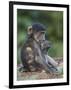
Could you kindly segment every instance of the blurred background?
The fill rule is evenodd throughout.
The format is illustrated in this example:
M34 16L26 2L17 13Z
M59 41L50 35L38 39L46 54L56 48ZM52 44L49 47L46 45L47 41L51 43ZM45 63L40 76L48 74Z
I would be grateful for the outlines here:
M22 45L26 39L27 34L27 30L28 26L32 25L32 24L37 22L39 23L43 23L41 24L45 25L46 29L46 36L49 41L51 41L52 45L53 46L49 49L48 53L51 57L55 58L53 57L63 57L63 12L61 11L45 11L33 10L29 10L17 9L17 56L18 64L19 64L21 60L20 59L20 52Z

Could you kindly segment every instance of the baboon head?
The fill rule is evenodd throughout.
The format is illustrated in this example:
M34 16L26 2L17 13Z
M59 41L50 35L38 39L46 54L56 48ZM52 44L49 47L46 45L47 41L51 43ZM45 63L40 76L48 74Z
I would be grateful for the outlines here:
M28 27L28 34L33 36L33 37L40 45L42 49L46 48L50 48L51 47L51 43L47 40L46 41L45 35L46 29L44 25L39 23L34 23L36 24L32 24L32 25Z
M31 35L32 34L35 40L38 41L45 40L45 29L44 25L37 23L33 24L33 25L28 27L28 34Z

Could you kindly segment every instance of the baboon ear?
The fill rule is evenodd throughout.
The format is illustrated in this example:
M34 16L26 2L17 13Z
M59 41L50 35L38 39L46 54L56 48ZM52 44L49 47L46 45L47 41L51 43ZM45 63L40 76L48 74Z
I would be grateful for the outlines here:
M32 34L33 30L32 32L32 26L29 26L27 31L29 35Z

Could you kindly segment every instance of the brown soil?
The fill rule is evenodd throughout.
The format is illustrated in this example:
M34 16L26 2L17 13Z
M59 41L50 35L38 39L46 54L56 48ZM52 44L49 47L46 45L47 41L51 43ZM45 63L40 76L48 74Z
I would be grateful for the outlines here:
M17 69L17 80L33 80L46 79L52 79L59 78L63 78L63 73L59 74L55 73L47 73L43 70L44 71L31 72L19 72ZM55 58L56 62L58 62L58 65L61 67L63 67L63 58ZM18 66L19 66L19 65L18 64Z

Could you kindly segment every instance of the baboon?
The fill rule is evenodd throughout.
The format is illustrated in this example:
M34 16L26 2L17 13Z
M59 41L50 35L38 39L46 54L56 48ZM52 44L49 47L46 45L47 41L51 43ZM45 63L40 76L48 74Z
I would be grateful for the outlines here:
M48 72L56 72L57 70L57 63L49 56L48 56L47 52L50 47L51 47L51 43L47 40L46 41L45 34L46 29L44 25L39 23L36 23L32 24L32 25L28 27L27 32L27 39L24 44L22 48L21 49L21 59L23 67L25 71L34 71L43 70L43 68L46 72L50 71Z

